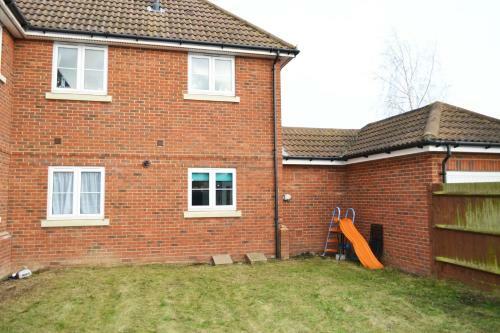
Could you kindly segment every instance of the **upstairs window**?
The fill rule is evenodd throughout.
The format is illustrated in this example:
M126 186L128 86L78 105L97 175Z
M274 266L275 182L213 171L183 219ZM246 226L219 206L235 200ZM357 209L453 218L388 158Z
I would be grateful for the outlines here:
M79 219L94 218L103 218L104 214L104 168L94 167L50 167L49 172L48 197L48 219L69 218Z
M52 89L55 92L63 92L72 93L105 95L107 91L107 47L88 46L84 45L54 44Z
M236 210L236 169L189 169L189 211L211 211Z
M234 57L197 55L195 54L189 54L189 93L194 94L207 94L214 95L235 96L235 72Z

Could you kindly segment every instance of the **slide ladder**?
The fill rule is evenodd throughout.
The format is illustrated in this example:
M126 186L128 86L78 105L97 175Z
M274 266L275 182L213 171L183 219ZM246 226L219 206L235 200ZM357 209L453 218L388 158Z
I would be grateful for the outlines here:
M339 225L340 220L341 216L341 211L340 207L337 207L333 210L331 219L329 225L327 237L325 242L324 251L322 256L326 256L328 254L333 254L339 253L339 248L341 233Z
M356 254L359 260L363 266L369 269L381 269L384 267L375 256L370 248L368 243L358 230L354 227L355 213L354 209L349 208L346 213L344 218L340 219L339 224L340 229L343 235L350 241L354 248ZM352 219L348 217L350 210L352 213Z

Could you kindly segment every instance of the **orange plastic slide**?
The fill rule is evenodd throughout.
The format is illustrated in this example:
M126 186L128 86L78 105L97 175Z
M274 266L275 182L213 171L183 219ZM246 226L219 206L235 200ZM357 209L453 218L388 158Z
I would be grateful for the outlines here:
M382 269L383 265L380 263L371 250L368 244L364 238L355 227L351 219L347 218L340 219L340 228L342 232L346 237L353 245L357 256L363 266L369 269Z

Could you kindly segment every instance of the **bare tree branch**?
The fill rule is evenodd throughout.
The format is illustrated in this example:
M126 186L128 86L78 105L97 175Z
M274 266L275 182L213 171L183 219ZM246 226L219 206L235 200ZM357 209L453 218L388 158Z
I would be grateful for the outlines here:
M385 60L380 71L376 75L376 79L380 81L385 86L384 99L384 104L389 110L389 114L396 114L404 112L420 107L424 103L430 102L444 91L436 83L435 75L436 75L437 52L435 47L430 55L405 41L401 40L396 32L394 32L391 40L383 54Z
M435 63L436 48L434 48L432 55L430 71L428 77L427 84L423 94L420 100L419 101L419 106L421 105L431 86L431 81L432 83L433 78Z

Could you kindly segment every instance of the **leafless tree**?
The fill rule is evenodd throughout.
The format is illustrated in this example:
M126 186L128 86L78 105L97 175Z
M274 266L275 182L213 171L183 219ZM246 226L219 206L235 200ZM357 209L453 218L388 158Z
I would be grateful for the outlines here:
M417 45L413 45L406 41L401 40L398 35L394 33L383 55L384 59L383 64L379 72L376 76L383 84L383 100L385 112L388 115L399 114L419 107L444 97L446 86L443 82L437 80L438 60L435 46L431 49L421 49Z

